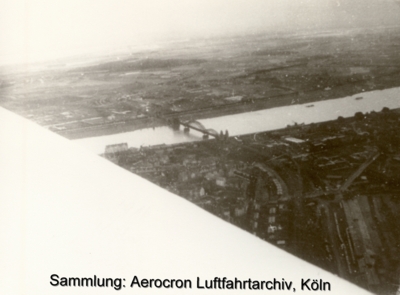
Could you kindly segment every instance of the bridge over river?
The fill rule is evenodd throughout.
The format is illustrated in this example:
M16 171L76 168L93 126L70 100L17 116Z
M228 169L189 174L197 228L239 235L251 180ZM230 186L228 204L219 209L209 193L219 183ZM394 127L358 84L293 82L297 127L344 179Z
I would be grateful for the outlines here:
M188 133L191 129L198 131L202 133L203 133L203 138L207 139L210 135L211 136L217 139L225 139L229 137L229 134L227 129L224 134L221 130L219 134L215 129L210 128L206 128L203 124L198 121L194 120L182 121L178 118L173 118L170 122L174 130L179 130L180 126L184 126L184 132Z

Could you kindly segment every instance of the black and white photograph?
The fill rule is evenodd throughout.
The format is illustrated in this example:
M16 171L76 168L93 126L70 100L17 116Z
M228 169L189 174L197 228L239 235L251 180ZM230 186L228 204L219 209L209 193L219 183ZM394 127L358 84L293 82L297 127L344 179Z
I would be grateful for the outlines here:
M400 294L400 0L195 0L0 0L0 294L41 294L259 294Z

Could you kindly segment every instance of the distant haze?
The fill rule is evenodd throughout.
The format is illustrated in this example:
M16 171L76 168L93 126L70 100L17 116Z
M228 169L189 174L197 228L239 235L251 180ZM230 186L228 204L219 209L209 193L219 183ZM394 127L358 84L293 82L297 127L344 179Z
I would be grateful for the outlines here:
M243 33L249 31L273 30L296 31L307 30L318 31L344 28L373 27L400 25L400 5L394 0L239 0L0 0L0 63L15 62L31 62L64 56L71 53L89 52L98 48L112 48L124 46L137 46L154 43L161 39L209 36L228 33Z

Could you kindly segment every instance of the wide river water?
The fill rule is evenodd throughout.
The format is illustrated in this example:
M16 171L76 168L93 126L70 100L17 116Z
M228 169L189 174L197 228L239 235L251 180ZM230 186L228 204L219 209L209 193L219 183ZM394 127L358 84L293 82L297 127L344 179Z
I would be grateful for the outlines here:
M218 132L228 130L230 136L241 135L284 128L288 125L305 123L306 124L327 121L336 119L340 116L345 117L351 117L357 112L362 112L381 111L383 107L394 108L400 108L400 87L367 92L361 93L347 97L303 104L299 104L231 115L199 120L207 129L210 128ZM183 132L183 127L178 131L174 131L171 127L163 126L164 127L148 128L124 133L74 140L95 153L100 154L104 152L106 145L122 143L127 143L129 147L136 147L163 144L172 144L202 140L202 133L191 130L188 134Z

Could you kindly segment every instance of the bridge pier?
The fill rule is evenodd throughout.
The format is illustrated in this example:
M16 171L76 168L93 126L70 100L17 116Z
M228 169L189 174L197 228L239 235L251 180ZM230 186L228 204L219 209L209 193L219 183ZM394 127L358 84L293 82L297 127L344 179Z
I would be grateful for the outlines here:
M184 133L189 133L190 132L190 128L189 127L185 127L184 129Z
M180 124L180 119L178 118L173 118L172 121L172 125L171 123L173 130L179 130L180 128L181 122Z

